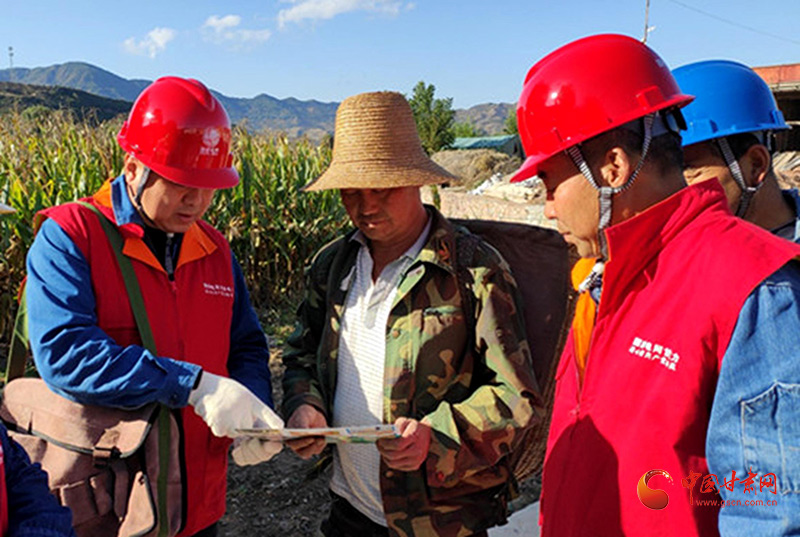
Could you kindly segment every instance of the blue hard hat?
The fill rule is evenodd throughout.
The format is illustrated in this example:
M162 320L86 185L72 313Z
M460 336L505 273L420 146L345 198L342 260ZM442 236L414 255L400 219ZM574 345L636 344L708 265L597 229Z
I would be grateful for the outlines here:
M682 92L696 96L695 100L682 109L688 128L682 135L683 146L740 133L789 129L767 84L750 68L740 63L726 60L710 60L689 64L673 70L673 74Z

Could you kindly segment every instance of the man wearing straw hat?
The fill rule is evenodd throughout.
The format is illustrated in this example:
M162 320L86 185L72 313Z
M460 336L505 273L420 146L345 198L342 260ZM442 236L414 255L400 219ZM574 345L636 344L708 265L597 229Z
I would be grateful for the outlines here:
M321 528L325 536L486 535L487 528L504 522L511 477L506 457L526 428L535 422L538 397L516 284L503 258L485 242L478 242L466 264L473 283L462 292L459 277L459 249L468 232L449 223L435 208L421 204L420 187L450 181L454 178L427 158L422 151L410 108L402 94L378 91L349 97L337 110L333 162L324 174L304 188L309 192L337 188L355 229L320 250L309 267L306 297L299 310L297 330L290 339L285 364L283 411L291 428L394 423L400 436L373 444L339 444L334 451L331 512ZM292 441L291 446L303 459L322 452L324 441L314 437Z

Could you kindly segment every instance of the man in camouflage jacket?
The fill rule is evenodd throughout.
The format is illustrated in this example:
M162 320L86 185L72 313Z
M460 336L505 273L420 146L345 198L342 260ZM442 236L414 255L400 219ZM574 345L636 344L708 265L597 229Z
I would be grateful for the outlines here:
M505 522L508 493L513 479L506 455L516 447L523 432L537 421L538 392L520 310L521 304L516 284L500 254L485 242L472 240L471 258L462 262L457 253L469 232L448 222L435 208L421 205L419 186L452 178L419 151L401 173L379 163L374 174L369 173L370 157L358 164L358 175L345 167L355 159L355 148L367 143L346 130L354 118L380 116L362 133L385 162L408 158L409 144L402 144L404 133L418 142L407 103L399 93L362 94L344 101L337 114L334 158L329 170L305 189L338 188L356 230L320 249L308 269L306 296L298 311L298 326L284 355L284 411L289 427L316 427L331 424L338 381L352 380L341 377L342 329L348 295L358 277L360 251L368 248L374 261L371 280L380 280L381 269L399 259L414 241L422 247L408 262L390 295L391 306L380 342L385 344L381 423L395 423L401 437L378 441L381 520L367 519L357 508L335 495L332 513L323 529L327 536L347 535L436 536L486 535L485 529ZM321 451L325 443L319 438L292 441L291 448L306 458ZM398 229L410 229L391 254L386 254ZM348 518L366 519L354 526ZM465 321L465 312L472 312L473 319ZM472 302L464 308L462 297ZM459 276L459 262L466 265Z

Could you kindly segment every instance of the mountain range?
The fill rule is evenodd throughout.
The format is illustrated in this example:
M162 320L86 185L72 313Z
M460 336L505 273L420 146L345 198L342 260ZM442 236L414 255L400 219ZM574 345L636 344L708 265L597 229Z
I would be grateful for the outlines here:
M251 98L230 97L213 91L225 107L233 123L245 123L256 130L284 132L293 137L306 136L313 140L319 140L327 133L333 133L335 114L339 103L310 100L303 101L293 98L279 99L264 93ZM12 82L19 91L17 84L40 86L57 86L78 90L116 101L111 103L94 103L109 113L113 110L122 107L121 113L125 113L137 96L151 81L140 79L126 79L96 66L82 62L69 62L48 67L0 69L0 82ZM489 103L456 110L456 121L466 121L471 123L479 130L489 134L502 133L504 120L514 105L505 103ZM19 103L47 104L43 102L26 101L18 99ZM26 98L38 92L34 90L25 90ZM126 101L128 105L122 105L119 101ZM12 86L3 84L6 90ZM104 113L98 115L102 120Z
M7 82L0 82L0 113L6 110L15 109L28 113L34 109L42 107L50 109L70 109L81 119L105 121L128 112L131 105L129 101L107 98L76 89L58 86L48 86Z

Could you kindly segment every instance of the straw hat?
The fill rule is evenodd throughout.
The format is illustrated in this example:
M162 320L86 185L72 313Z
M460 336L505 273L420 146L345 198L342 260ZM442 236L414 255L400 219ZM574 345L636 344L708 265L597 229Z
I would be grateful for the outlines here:
M402 94L394 92L371 92L349 97L340 104L336 116L333 155L331 166L319 177L302 188L306 191L349 188L388 188L437 184L455 180L455 177L429 159L422 149L410 106Z
M12 207L0 202L0 214L10 214L16 212L16 210Z

